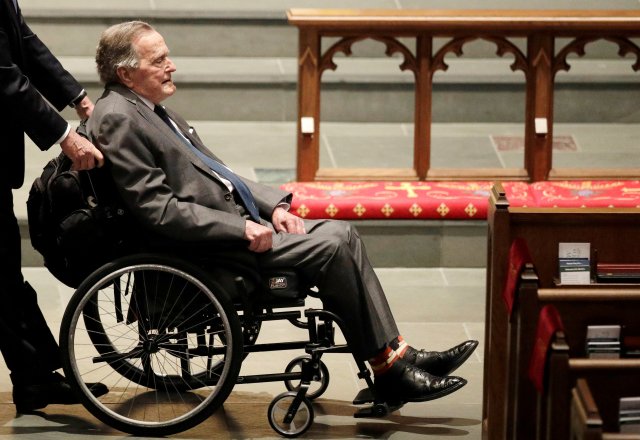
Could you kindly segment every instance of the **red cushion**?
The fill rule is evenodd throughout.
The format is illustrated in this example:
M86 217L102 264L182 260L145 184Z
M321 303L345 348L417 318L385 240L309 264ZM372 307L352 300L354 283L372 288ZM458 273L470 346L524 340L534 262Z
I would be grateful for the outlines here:
M291 211L304 218L365 219L486 219L489 193L493 183L488 181L474 182L426 182L370 181L368 182L292 182L280 186L286 191L292 192L294 196ZM511 206L534 206L534 199L529 195L528 184L522 182L504 182L504 187Z
M583 181L546 181L530 184L530 192L538 207L613 207L617 208L626 207L640 207L640 181L636 180L622 181L604 181L587 180Z
M547 360L550 345L557 331L564 331L563 322L557 309L552 304L546 304L540 311L538 319L535 342L530 360L528 375L539 392L542 392L544 387L545 367Z

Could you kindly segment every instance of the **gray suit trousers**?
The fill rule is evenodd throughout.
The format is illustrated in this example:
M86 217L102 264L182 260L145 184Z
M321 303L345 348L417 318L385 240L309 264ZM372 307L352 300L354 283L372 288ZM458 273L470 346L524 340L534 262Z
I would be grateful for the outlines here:
M355 355L364 360L372 358L387 344L399 335L397 327L382 287L367 257L364 246L355 228L346 222L333 220L305 220L306 235L275 233L273 241L273 249L259 256L260 265L266 268L293 268L305 278L319 289L318 297L322 300L325 309L334 313L343 320L345 337Z

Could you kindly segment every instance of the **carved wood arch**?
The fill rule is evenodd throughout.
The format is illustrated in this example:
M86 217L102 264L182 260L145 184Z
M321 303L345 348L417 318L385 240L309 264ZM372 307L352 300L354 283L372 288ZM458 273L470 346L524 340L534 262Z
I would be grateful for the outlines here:
M399 53L403 55L403 61L399 67L401 71L409 70L416 76L417 68L416 58L406 46L393 37L377 36L360 36L356 37L345 37L335 43L322 55L319 70L321 75L326 69L336 70L337 66L332 58L339 52L343 52L347 57L352 55L351 48L353 44L366 39L371 39L385 44L386 49L385 54L390 57L395 53Z
M635 54L636 58L636 62L632 65L632 69L636 71L640 70L640 47L627 38L621 37L579 37L569 43L561 50L557 54L554 59L553 70L554 75L561 70L569 71L571 67L567 61L567 57L572 53L576 53L580 58L586 54L585 47L588 44L598 40L605 40L618 45L618 55L624 57L630 53Z
M502 57L508 53L514 55L514 61L510 66L512 71L520 70L524 72L526 77L528 70L528 66L526 57L522 51L514 44L504 37L490 36L465 36L455 38L450 41L440 48L433 58L432 65L432 74L439 70L446 71L449 67L444 60L445 56L449 53L453 53L458 57L463 56L463 46L469 42L480 39L493 43L497 46L496 55Z

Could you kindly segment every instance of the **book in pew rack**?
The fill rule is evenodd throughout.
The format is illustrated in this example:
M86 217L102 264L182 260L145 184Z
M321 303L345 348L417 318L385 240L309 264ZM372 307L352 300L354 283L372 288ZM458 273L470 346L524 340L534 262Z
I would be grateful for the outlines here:
M590 325L587 327L586 342L586 353L588 358L620 358L621 350L621 325Z
M640 283L640 264L619 264L597 263L596 266L596 282L601 283Z
M619 431L622 433L640 433L640 397L620 397L619 416Z

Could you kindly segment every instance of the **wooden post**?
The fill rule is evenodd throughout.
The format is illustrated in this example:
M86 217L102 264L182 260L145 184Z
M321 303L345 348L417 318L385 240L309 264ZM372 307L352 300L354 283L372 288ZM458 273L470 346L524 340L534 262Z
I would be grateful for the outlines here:
M555 422L560 418L565 418L564 422L568 419L568 414L565 410L569 408L570 379L569 352L569 347L566 342L564 332L558 331L552 342L549 354L547 360L546 383L545 390L539 398L543 405L543 411L539 415L541 419L538 425L537 439L542 440L547 440L564 439L568 438L568 423Z
M539 316L541 306L538 297L539 279L532 264L527 263L521 275L521 280L518 294L515 300L510 336L514 338L509 344L509 359L510 365L507 375L507 379L510 385L506 405L508 413L507 418L507 438L514 439L524 439L531 435L536 429L535 423L536 399L537 392L533 384L528 377L528 373L530 358L535 345L537 325L535 317Z
M502 291L508 270L509 250L511 243L511 237L509 213L509 204L501 184L497 182L492 189L490 199L487 219L488 227L487 288L485 310L485 344L483 386L483 438L494 439L504 439L506 434L505 428L506 408L504 408L505 379L501 373L505 369L506 343L506 331L508 324L508 318L502 297Z
M425 180L430 166L430 154L432 103L432 75L431 68L432 46L432 37L425 34L419 34L416 43L416 62L415 83L414 146L414 168L416 172L418 180Z
M525 120L525 168L531 181L538 181L547 180L552 166L553 116L553 79L554 39L551 35L534 34L528 37L527 57L528 63ZM546 129L546 133L541 133L540 129L536 130L536 122L537 117L542 121L542 128Z
M316 173L319 167L319 143L320 135L319 130L320 108L320 83L321 79L320 64L320 37L318 31L314 28L300 27L299 33L298 78L298 110L297 133L297 181L314 181ZM303 133L302 126L302 118L313 118L313 133Z

